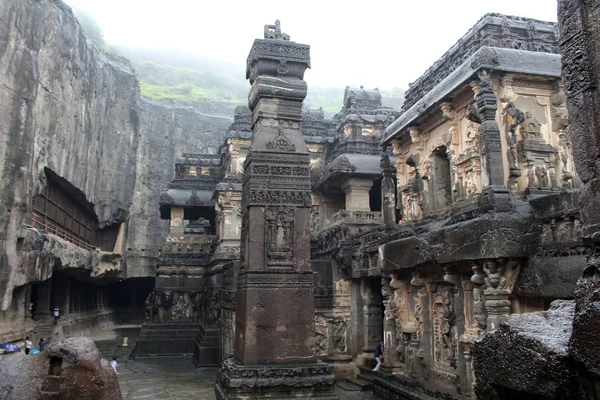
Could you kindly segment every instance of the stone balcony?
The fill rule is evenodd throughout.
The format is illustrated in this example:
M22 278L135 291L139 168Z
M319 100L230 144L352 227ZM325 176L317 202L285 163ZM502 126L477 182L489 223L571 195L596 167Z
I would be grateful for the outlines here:
M213 235L202 235L188 234L180 235L166 234L163 249L163 253L208 253L212 252L216 243L217 236Z
M379 224L383 222L382 217L382 213L375 211L353 211L341 210L334 214L333 214L328 222L326 222L324 229L328 228L332 225L337 224L341 222L358 223L373 224Z

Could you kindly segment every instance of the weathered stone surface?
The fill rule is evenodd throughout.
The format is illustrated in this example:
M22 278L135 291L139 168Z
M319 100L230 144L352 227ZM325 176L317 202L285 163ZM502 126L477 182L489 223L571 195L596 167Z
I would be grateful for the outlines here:
M44 353L34 356L27 356L22 352L0 356L0 373L3 378L0 382L0 399L4 400L19 399L30 399L35 400L40 398L39 392L48 371L49 362Z
M60 370L60 380L59 395L61 399L70 400L80 399L117 400L122 399L120 389L116 375L109 365L103 365L98 349L91 339L84 337L65 339L50 345L47 356L51 359L59 359L63 361Z
M475 391L479 399L504 399L508 396L526 393L541 398L581 398L577 373L569 356L569 342L572 331L572 323L575 310L574 301L554 301L548 311L513 315L494 332L487 335L473 346L473 353L476 381Z
M31 210L32 198L45 186L44 167L49 169L81 191L93 206L101 227L127 221L125 255L118 263L122 277L141 277L154 276L155 261L160 247L161 223L158 210L158 195L173 177L173 160L191 146L203 151L215 151L222 138L208 133L225 131L231 119L204 115L190 108L180 108L154 104L140 99L139 84L131 66L126 59L103 51L86 39L81 28L69 8L59 0L26 1L8 0L0 4L0 102L0 117L4 122L0 128L0 249L0 310L9 307L13 286L50 277L53 261L37 264L33 262L37 255L21 257L17 250L18 238L30 235L21 228L29 222L24 218ZM114 269L107 265L98 265L99 270ZM62 265L73 264L64 259Z
M572 0L570 1L559 1L558 14L560 33L560 47L563 54L563 75L576 167L582 181L580 204L582 221L582 233L585 243L590 249L586 270L578 283L576 294L576 309L573 324L573 334L570 345L572 354L592 375L595 382L595 396L600 392L600 346L597 339L597 334L600 329L600 246L600 170L598 160L600 156L600 83L600 3L592 0Z
M49 393L58 398L68 400L92 399L97 400L118 400L122 399L118 380L112 369L105 360L101 360L99 351L91 339L82 337L63 340L52 344L48 350L35 355L27 356L23 353L0 356L0 372L3 377L0 387L0 399L46 399Z

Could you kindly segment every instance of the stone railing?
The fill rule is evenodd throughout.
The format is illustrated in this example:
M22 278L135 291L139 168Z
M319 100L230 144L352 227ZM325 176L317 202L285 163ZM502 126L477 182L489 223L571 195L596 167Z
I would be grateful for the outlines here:
M347 222L370 223L377 224L382 222L382 213L373 211L353 211L341 210L336 213L332 215L328 225L329 225L343 221Z
M195 235L191 234L185 235L177 235L167 234L165 237L165 241L163 247L163 252L168 253L207 253L212 251L216 242L217 236L211 235Z

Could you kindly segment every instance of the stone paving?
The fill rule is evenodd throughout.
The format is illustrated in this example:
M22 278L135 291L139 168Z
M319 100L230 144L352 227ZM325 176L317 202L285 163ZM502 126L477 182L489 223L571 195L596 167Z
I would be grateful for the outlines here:
M215 400L214 386L217 368L196 368L191 358L145 358L133 360L127 359L135 346L135 340L141 327L134 325L126 325L118 326L111 330L98 332L92 336L104 358L109 360L116 356L118 363L119 381L124 399L130 400L147 399L198 400ZM370 400L375 399L370 392L346 392L338 388L338 395L341 400L350 400L359 399ZM122 348L123 336L128 338L129 347Z

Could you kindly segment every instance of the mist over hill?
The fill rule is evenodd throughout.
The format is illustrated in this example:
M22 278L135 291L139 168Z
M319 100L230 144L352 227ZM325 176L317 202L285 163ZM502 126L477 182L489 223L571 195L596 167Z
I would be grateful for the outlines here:
M246 104L249 86L245 78L245 71L243 66L169 49L148 49L117 47L113 46L109 49L130 59L140 80L142 96L161 102L190 105L204 112L213 112L217 114L231 113L238 104ZM328 117L334 115L342 106L344 87L321 87L308 84L308 94L304 105L308 108L322 108ZM400 88L389 90L381 90L384 105L399 108L403 103L404 90Z

